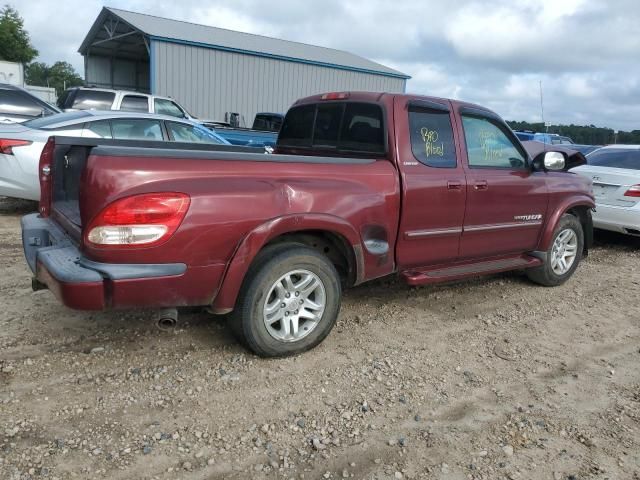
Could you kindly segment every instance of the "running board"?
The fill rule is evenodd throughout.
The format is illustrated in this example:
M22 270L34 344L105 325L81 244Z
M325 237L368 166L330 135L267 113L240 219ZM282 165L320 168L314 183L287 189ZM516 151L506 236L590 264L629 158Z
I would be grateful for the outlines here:
M493 273L535 267L543 263L541 259L526 255L503 259L470 263L448 267L436 267L432 269L424 270L417 270L415 269L402 272L401 275L408 285L420 285L477 276L481 274Z

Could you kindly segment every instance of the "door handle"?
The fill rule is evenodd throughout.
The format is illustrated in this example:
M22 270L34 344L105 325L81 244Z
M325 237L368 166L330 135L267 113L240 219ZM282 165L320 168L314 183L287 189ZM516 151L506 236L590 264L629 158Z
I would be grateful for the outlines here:
M447 185L448 190L461 190L462 188L462 182L456 181L449 181L448 180Z
M488 188L488 183L486 180L482 180L480 181L476 181L474 184L474 189L478 191L483 190L487 190Z

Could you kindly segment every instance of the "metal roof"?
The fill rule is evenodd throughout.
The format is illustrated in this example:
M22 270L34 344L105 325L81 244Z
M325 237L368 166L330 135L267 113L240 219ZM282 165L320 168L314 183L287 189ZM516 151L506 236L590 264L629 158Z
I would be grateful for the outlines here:
M95 38L101 39L104 23L113 15L133 29L149 37L153 40L187 44L200 47L224 50L290 61L299 62L408 79L411 77L403 73L349 52L257 35L170 19L108 7L104 7L85 38L79 50L84 55L95 42Z

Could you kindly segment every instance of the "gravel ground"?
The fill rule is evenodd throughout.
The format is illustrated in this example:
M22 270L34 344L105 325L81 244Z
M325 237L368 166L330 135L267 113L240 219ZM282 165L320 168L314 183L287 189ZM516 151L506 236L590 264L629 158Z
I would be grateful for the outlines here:
M0 442L0 479L210 479L214 478L501 479L640 479L640 280L638 239L602 234L589 257L566 285L551 289L535 286L518 272L453 284L412 288L390 278L347 291L337 327L320 347L301 356L282 360L262 360L245 351L233 339L223 320L203 313L183 312L175 332L158 332L148 311L96 313L76 312L62 307L47 290L33 293L20 242L19 218L36 205L0 198Z

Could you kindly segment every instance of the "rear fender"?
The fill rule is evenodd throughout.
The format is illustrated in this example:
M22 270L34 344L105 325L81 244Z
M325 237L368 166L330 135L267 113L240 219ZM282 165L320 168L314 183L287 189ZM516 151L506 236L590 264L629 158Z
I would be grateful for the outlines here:
M582 195L578 196L573 196L564 200L555 210L548 220L546 224L540 241L539 250L546 251L550 248L554 231L561 217L566 213L573 209L582 207L588 210L595 208L595 204L592 198L586 195ZM585 231L585 247L589 246L592 235L589 231ZM587 223L590 227L591 223L589 219ZM589 214L588 219L591 218Z
M284 234L293 233L298 231L315 230L330 232L340 235L345 238L353 250L356 261L356 283L360 283L364 277L364 264L361 240L355 228L345 220L334 216L323 214L300 214L280 217L261 224L244 237L235 252L226 271L219 291L212 305L214 312L219 314L228 313L234 308L237 297L249 267L261 249L273 239Z

